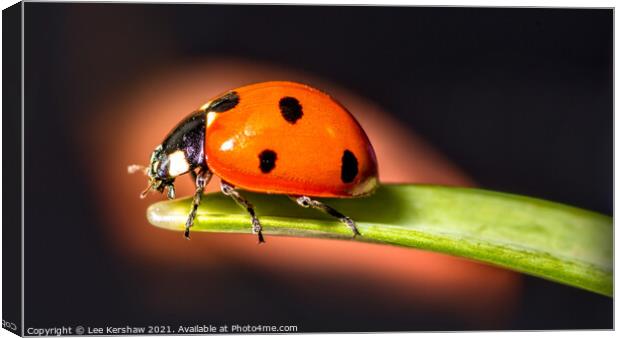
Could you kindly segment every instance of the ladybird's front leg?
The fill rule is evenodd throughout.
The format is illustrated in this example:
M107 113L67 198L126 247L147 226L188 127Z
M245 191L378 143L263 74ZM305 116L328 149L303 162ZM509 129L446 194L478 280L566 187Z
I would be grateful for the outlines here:
M245 209L251 215L252 223L252 232L258 235L259 244L265 242L262 233L262 226L258 218L256 217L253 205L236 191L234 187L228 183L222 180L221 183L221 189L222 193L226 195L231 197L236 203Z
M191 170L192 177L195 177L195 182L196 188L194 196L190 213L186 222L184 235L186 239L189 239L190 229L193 225L195 219L198 206L199 206L204 189L211 179L213 173L207 168L201 168L197 174Z
M319 210L327 214L337 218L342 222L346 224L352 231L354 237L361 234L358 229L354 221L350 218L344 215L335 209L319 201L314 200L307 196L289 196L289 198L296 202L299 205L305 208L311 207L315 209Z
M167 187L168 191L167 196L167 198L171 200L175 198L176 196L175 189L173 184L169 184Z

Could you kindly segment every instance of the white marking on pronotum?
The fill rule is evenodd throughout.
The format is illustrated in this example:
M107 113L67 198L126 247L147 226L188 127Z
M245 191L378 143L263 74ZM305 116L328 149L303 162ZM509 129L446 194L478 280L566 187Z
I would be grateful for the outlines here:
M169 174L172 178L188 171L190 166L185 156L184 151L178 150L168 156L169 160Z
M215 112L211 112L207 113L207 127L208 127L213 123L217 116L217 113Z

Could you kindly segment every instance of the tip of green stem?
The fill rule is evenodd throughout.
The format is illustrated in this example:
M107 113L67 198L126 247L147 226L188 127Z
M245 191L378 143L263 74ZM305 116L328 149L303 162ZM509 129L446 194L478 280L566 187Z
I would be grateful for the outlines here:
M476 189L437 186L403 184L381 186L373 196L356 199L320 199L355 221L362 235L353 237L350 229L338 221L315 210L301 208L284 196L243 192L244 196L253 203L266 235L278 235L344 239L388 244L430 250L481 261L609 296L613 295L613 251L612 218L601 214L553 202L528 197ZM228 197L218 193L204 195L192 231L251 233L250 216ZM191 202L190 198L155 203L147 209L147 218L152 225L168 229L183 231Z

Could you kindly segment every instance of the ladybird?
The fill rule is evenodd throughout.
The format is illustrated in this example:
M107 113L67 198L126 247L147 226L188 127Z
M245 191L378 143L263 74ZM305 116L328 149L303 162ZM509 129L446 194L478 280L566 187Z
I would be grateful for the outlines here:
M360 234L353 220L314 198L319 197L352 198L371 194L378 185L378 169L374 150L364 130L348 110L329 95L305 84L281 81L270 81L243 86L224 93L208 102L180 122L153 151L149 166L142 167L149 178L148 186L141 197L154 190L163 193L167 188L169 199L175 198L174 182L177 177L190 173L196 188L191 208L185 227L185 235L188 239L204 189L214 174L221 178L221 191L247 211L251 218L252 232L258 235L259 244L264 242L261 224L255 213L253 206L237 189L266 193L287 195L302 208L313 208L337 218L351 229L354 236ZM132 166L129 171L135 171L138 166Z

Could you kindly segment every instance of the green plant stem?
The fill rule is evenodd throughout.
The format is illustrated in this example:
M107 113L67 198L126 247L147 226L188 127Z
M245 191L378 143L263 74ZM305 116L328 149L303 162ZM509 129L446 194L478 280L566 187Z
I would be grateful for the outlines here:
M403 184L381 186L373 196L355 199L320 199L355 220L362 235L352 238L350 230L343 224L315 210L300 208L285 196L242 192L253 204L263 225L267 243L270 235L298 236L324 238L337 238L402 246L430 250L468 258L488 263L610 296L613 292L613 254L612 217L553 202L510 194L467 188ZM204 231L246 233L251 232L249 216L228 197L216 192L203 197L192 232ZM191 198L154 203L147 209L149 223L163 228L182 231L188 215Z

